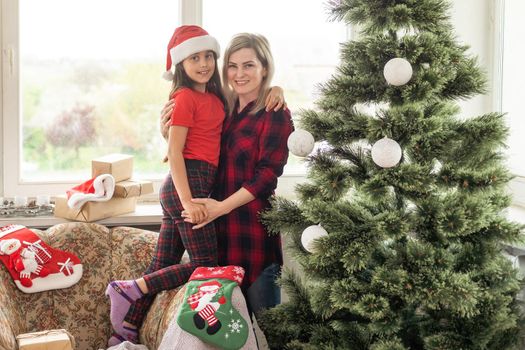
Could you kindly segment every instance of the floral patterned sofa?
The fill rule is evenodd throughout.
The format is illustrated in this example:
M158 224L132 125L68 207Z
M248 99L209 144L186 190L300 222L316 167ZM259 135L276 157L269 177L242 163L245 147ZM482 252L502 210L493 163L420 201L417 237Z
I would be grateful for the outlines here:
M34 230L44 241L52 247L73 253L79 257L83 265L83 276L77 284L69 288L30 294L25 294L17 289L5 267L0 264L0 350L17 350L16 335L28 332L62 328L67 329L75 338L78 350L104 349L111 332L111 326L109 318L109 301L104 294L108 282L114 279L129 279L139 277L149 264L156 245L158 233L134 228L124 227L109 228L96 224L71 222L54 226L44 231ZM151 308L141 329L141 343L152 349L157 349L167 328L169 323L182 300L183 291L171 290L159 294Z

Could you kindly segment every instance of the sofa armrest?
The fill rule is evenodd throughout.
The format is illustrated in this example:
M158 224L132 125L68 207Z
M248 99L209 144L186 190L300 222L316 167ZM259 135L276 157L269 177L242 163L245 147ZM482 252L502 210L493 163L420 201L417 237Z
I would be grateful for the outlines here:
M20 291L16 286L7 268L0 262L0 350L5 349L17 349L16 336L26 332L30 329L31 323L28 319L28 310L33 310L36 312L42 311L44 303L38 294L26 294ZM35 230L36 234L45 241L46 237L45 233L39 230Z
M126 227L116 227L111 230L112 242L112 269L113 279L135 279L142 276L152 260L158 239L158 233L141 229ZM145 345L150 349L157 349L161 342L170 322L175 316L180 304L183 300L186 287L182 286L179 288L162 292L157 295L144 321L139 333L140 337L140 342ZM188 263L189 259L188 255L185 251L180 263Z
M12 328L13 323L4 313L4 306L0 310L0 350L6 350L17 349L16 336L17 332L15 333Z
M112 269L113 279L134 279L142 276L152 260L158 238L158 233L141 229L126 227L117 227L112 229ZM140 331L141 343L145 345L150 349L156 349L160 343L170 321L174 316L180 302L183 298L184 294L184 289L179 293L179 288L162 292L157 295L144 321ZM186 254L181 261L185 262L189 261Z
M182 287L167 291L163 291L157 295L144 321L139 333L140 337L140 342L145 345L150 349L158 349L164 335L172 319L175 317L180 305L183 301L186 288L184 284Z

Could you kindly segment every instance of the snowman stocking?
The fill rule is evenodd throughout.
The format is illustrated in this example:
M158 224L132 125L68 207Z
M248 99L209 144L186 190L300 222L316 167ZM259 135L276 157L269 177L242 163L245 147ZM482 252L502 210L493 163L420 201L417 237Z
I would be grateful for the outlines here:
M199 267L193 272L186 286L186 292L184 298L185 302L181 305L177 322L182 329L206 342L224 349L240 349L245 343L249 334L248 323L240 315L238 311L232 305L232 297L233 291L242 281L244 274L244 268L236 266L224 266L222 267Z
M10 273L17 287L22 291L26 293L33 293L46 290L65 288L73 285L78 282L82 275L82 267L79 258L69 253L52 248L45 243L32 231L21 225L8 225L0 228L0 258Z

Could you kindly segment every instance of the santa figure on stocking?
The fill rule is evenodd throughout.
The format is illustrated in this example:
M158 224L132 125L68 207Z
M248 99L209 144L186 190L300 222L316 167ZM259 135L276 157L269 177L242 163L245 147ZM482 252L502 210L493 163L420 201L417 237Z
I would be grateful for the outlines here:
M222 326L219 320L215 317L215 313L226 300L224 295L220 296L217 301L212 301L216 296L222 284L214 279L213 281L203 282L198 288L199 291L188 298L188 302L193 310L198 312L194 316L194 324L199 329L204 329L206 320L208 323L207 333L211 335L216 333Z
M35 252L22 247L22 243L17 239L14 238L0 241L0 255L5 255L9 256L9 267L14 269L15 271L19 272L20 282L24 287L31 287L33 284L31 274L42 277L48 276L50 272L48 268L38 263L37 261Z

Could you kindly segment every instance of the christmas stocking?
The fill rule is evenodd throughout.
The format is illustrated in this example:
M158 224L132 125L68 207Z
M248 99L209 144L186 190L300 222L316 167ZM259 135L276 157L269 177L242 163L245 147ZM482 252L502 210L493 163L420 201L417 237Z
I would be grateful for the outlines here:
M47 290L65 288L73 285L79 281L82 275L82 265L77 257L69 253L58 250L50 247L45 243L32 231L21 225L8 225L0 228L0 258L10 273L17 287L22 291L26 293L33 293Z
M224 349L240 349L246 342L249 331L247 322L240 315L238 311L232 305L232 296L234 288L241 284L244 274L244 268L236 266L225 266L223 267L199 267L193 272L186 286L185 302L181 305L177 321L178 325L184 330L196 336L206 342Z

